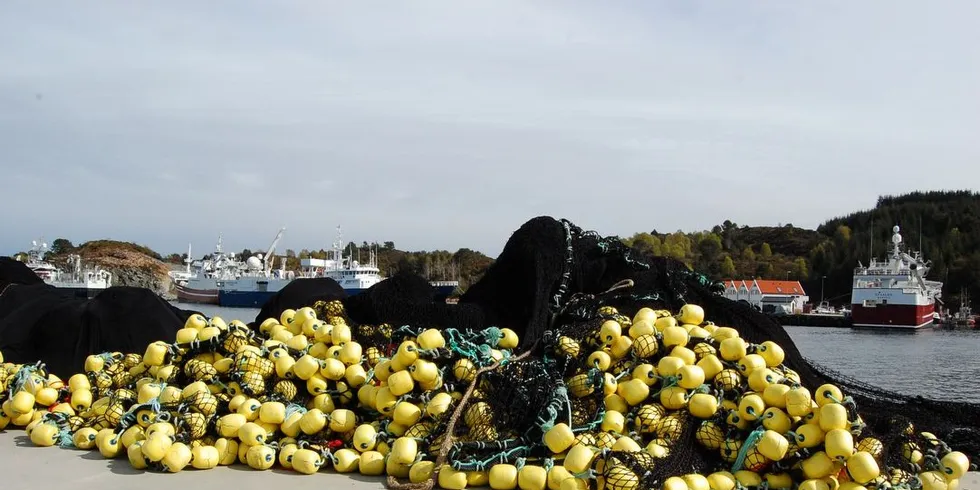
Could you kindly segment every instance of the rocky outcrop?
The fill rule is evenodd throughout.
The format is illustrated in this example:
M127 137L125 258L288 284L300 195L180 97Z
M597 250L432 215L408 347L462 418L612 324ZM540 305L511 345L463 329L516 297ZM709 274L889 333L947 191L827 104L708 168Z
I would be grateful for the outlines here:
M160 261L138 252L122 249L103 249L101 254L89 257L82 256L85 262L102 267L113 275L112 285L117 286L126 286L147 288L165 299L173 299L172 283L168 275L169 267Z
M145 288L150 290L164 299L169 300L176 298L172 283L168 274L170 268L167 264L144 252L142 248L125 242L103 241L85 243L73 251L81 256L83 267L97 266L111 273L113 286L125 286Z

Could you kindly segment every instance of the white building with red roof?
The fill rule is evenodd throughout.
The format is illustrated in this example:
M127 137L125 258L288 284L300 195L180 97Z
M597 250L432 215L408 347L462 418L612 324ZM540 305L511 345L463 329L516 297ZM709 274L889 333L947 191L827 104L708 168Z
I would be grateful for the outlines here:
M751 280L736 280L728 279L724 281L725 287L724 296L734 301L744 301L764 311L771 309L782 309L792 313L802 313L804 306L810 300L799 281L750 279Z

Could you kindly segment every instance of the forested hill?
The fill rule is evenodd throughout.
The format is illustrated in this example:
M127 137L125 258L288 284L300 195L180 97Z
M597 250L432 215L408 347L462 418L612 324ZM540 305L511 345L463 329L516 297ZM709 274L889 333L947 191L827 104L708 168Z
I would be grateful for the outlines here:
M772 227L748 227L726 221L709 231L662 233L655 231L638 233L623 241L646 254L673 256L715 279L730 278L796 279L802 281L812 301L820 302L822 277L825 298L835 303L849 302L852 274L859 261L867 265L872 251L872 235L874 256L883 259L891 242L892 226L901 226L905 247L923 251L924 258L933 262L929 278L944 281L943 295L947 307L958 308L961 290L968 289L971 299L980 296L980 194L970 191L934 191L880 197L874 208L831 219L813 231L788 224Z
M874 208L830 220L817 228L821 234L831 238L824 246L814 251L813 264L816 271L826 271L828 292L833 282L835 290L849 291L852 269L859 259L866 265L871 254L882 259L891 245L892 226L900 226L905 247L914 250L921 250L925 260L932 260L932 268L927 277L944 282L943 297L947 307L958 309L961 291L965 288L971 298L980 296L980 193L969 191L934 191L880 197ZM850 236L845 242L843 236Z

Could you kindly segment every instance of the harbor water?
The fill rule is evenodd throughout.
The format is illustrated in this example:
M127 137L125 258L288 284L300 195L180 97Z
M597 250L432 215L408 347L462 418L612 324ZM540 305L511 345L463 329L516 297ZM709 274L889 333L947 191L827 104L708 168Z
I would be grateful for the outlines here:
M926 330L915 332L874 331L845 328L807 327L786 326L787 331L802 354L812 362L832 369L844 375L875 386L909 395L919 395L927 398L976 402L980 402L980 383L976 380L980 371L980 330ZM215 306L174 303L177 307L201 312L209 316L220 316L226 320L237 319L247 322L252 321L260 310L252 308L224 308Z

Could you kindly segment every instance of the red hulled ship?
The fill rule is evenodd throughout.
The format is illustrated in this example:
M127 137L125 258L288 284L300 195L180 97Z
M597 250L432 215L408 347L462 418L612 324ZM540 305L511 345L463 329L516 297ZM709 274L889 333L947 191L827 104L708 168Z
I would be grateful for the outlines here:
M870 266L859 265L854 271L852 294L852 323L854 327L867 328L917 329L934 325L935 302L941 297L942 282L925 280L932 262L923 261L918 251L911 255L901 250L902 239L899 226L893 226L892 248L886 261L879 261L872 256Z

